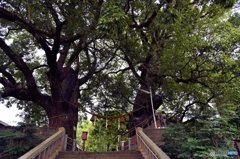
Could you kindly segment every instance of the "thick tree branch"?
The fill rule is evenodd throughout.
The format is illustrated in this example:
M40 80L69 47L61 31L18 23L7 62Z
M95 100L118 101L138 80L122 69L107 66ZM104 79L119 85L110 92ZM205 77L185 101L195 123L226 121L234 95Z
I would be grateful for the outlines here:
M178 83L187 83L185 84L190 83L197 83L207 88L209 88L209 85L208 84L198 80L198 78L202 78L200 77L196 77L182 78L181 76L181 78L175 75L162 75L162 77L171 77L173 79Z
M33 97L32 99L31 96L30 97L28 89L24 88L12 87L5 87L4 92L2 94L3 99L5 97L15 97L16 99L29 101L33 101Z
M59 67L59 68L63 67L65 61L69 50L70 48L70 43L64 45L62 50L60 50L59 54L60 52L60 56L57 62L57 63Z
M94 17L92 22L89 27L91 31L95 30L99 21L101 13L102 6L103 2L103 0L99 0L96 6L95 7Z
M52 54L56 55L58 53L60 46L61 42L60 44L61 34L61 32L63 24L59 24L61 25L57 25L56 30L54 37L54 42L52 50Z
M4 77L5 76L9 81L10 82L14 85L15 83L16 85L16 81L10 73L6 71L7 67L9 66L11 62L8 63L4 65L0 66L0 73L2 73Z
M36 103L45 109L48 109L50 105L51 101L51 98L47 95L42 94L36 97L29 95L29 90L25 88L19 87L21 86L15 86L13 87L9 85L7 86L5 86L4 92L0 95L4 98L5 97L13 97L19 100L31 101ZM2 78L0 78L0 83L2 83Z
M40 94L37 88L34 77L33 78L32 72L27 65L20 56L15 53L14 52L4 41L1 37L0 40L0 47L10 59L14 62L16 66L23 74L27 82L27 86L29 90L31 93L36 95L36 96Z
M80 39L85 40L86 38L86 33L88 33L89 34L95 30L98 24L100 17L101 13L102 5L104 1L103 0L99 0L97 3L98 4L95 4L95 8L94 8L95 10L93 19L89 26L87 27L88 29L83 33L75 33L74 35L70 35L70 37L66 37L61 39L61 42L64 43L71 43L75 41ZM96 3L96 2L92 2L95 3Z
M77 33L74 35L70 35L70 37L65 37L61 38L61 43L71 43L77 40L84 38L85 34L83 33Z
M130 1L133 1L131 0L126 0L124 8L125 13L127 13L129 11L130 7Z
M80 39L80 40L77 45L74 49L74 51L70 57L67 63L67 67L70 67L74 61L78 58L79 53L85 48L86 48L88 44L87 44L82 41L84 39Z
M185 108L183 112L182 113L181 117L180 118L180 122L183 122L183 120L187 112L190 108L192 105L197 104L208 104L214 97L215 99L215 95L212 95L212 96L208 98L206 102L198 101L194 101L185 106Z
M39 65L31 69L32 72L34 72L34 70L44 67L48 67L48 65Z
M46 42L43 38L42 36L44 36L52 38L52 37L53 36L48 33L36 28L34 25L28 22L21 18L17 15L8 11L3 9L4 8L0 8L0 18L2 18L13 22L17 22L19 25L25 29L34 36L42 47L45 52L50 52L50 48L48 46Z
M56 12L51 3L51 1L46 1L46 3L45 1L46 5L50 12L56 24L56 25L60 25L61 23L61 21L59 20L57 12Z
M107 68L107 65L108 67L110 63L115 57L114 56L112 57L105 63L103 67L95 71L95 74L99 73L105 69Z
M16 84L16 81L10 73L5 70L3 70L0 66L0 72L10 81L13 85Z
M111 58L109 58L107 62L105 62L104 66L101 68L95 71L95 74L99 73L108 67L106 66L109 66L110 62L113 61L114 58L116 57L117 49L116 49ZM100 49L99 52L101 51ZM106 53L108 53L107 51ZM109 53L110 55L110 52Z
M53 17L54 20L56 24L56 29L54 35L54 42L52 50L52 54L54 54L54 55L58 53L60 46L61 35L62 27L64 24L64 22L62 22L59 20L57 12L55 10L52 5L49 1L46 1L47 8L48 8L50 12Z
M51 51L46 52L47 60L48 66L49 64L50 69L54 70L54 72L58 72L58 67L56 59L57 61L57 53L59 52L60 46L60 41L61 35L62 25L64 24L59 24L61 25L57 25L55 34L54 35L54 41L53 46Z
M29 23L23 19L18 16L17 14L13 13L12 13L8 11L3 8L0 8L0 18L2 18L13 22L17 21L22 27L23 25L25 29L28 28L27 30L29 29L33 30L31 31L34 32L43 36L45 36L50 38L53 36L47 32L46 32L35 27L33 24Z
M195 78L190 78L186 79L180 78L175 78L176 82L179 83L197 83L207 88L209 88L209 85L208 84L198 80Z
M2 77L0 77L0 83L5 87L6 87L10 85L11 85L9 81Z
M67 64L68 67L77 59L80 52L92 42L92 40L87 41L86 34L87 33L81 34L83 33L79 33L75 35L76 36L71 35L71 38L68 38L63 41L66 42L74 42L74 41L79 39L79 41L76 48L75 49L74 53L71 56ZM92 21L88 28L90 29L86 32L90 32L87 34L89 34L95 30L99 21L99 20L101 13L101 9L103 2L103 0L99 0L96 5L95 8L94 16ZM88 42L83 42L86 41ZM94 39L93 37L92 39Z
M132 62L128 56L127 53L126 54L123 50L124 54L124 57L129 66L129 67L132 71L134 75L138 80L141 84L146 85L145 80L144 82L144 78L143 80L140 75L139 75L135 69L134 64L133 66Z
M153 21L157 14L157 13L155 10L150 16L149 18L148 18L143 22L139 24L138 25L135 19L134 22L135 20L134 24L131 24L129 25L131 29L132 28L140 29L144 27L148 27Z
M97 60L97 58L94 52L93 54L94 60L91 65L90 67L89 65L89 69L87 74L83 77L79 79L79 85L82 85L86 83L94 74L96 70ZM90 64L90 58L88 54L87 56L89 62ZM89 53L85 53L87 54Z
M138 25L136 18L135 20L134 8L135 7L131 6L132 10L131 8L131 15L133 23L134 24L130 24L129 27L131 28L142 29L144 27L148 27L153 21L157 15L158 10L162 8L166 3L170 3L171 2L161 1L159 2L161 3L156 5L156 9L154 10L150 16L146 17L144 21L139 23ZM126 3L127 9L124 10L128 11L129 9L130 1L129 1L127 2Z
M125 72L131 69L129 68L131 67L128 67L114 71L109 72L108 74L116 74L120 72L124 73Z
M190 104L186 105L184 111L180 114L182 114L180 118L180 122L182 122L185 116L187 111L189 110L191 106L197 103L197 101L193 101L195 102L189 103Z

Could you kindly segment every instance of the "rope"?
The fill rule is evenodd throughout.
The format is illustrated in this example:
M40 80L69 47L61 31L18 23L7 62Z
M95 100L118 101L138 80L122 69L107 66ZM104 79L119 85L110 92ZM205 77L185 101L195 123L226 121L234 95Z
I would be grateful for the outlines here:
M116 115L104 115L93 113L89 111L87 111L86 109L83 111L94 116L99 117L97 118L108 119L115 119L128 116L132 115L133 113L138 111L143 108L145 107L141 107L136 110L131 112L124 113L126 114ZM48 117L48 121L49 120L56 118L62 117L66 118L67 116L67 114L60 114L62 115L52 116L53 117Z
M133 111L124 113L125 114L117 115L105 115L93 113L85 109L82 111L85 112L94 116L99 117L97 118L110 119L115 119L127 116L131 116L133 113L138 111L146 107L142 106L144 105L136 104L141 107ZM60 115L59 115L48 118L49 120L55 118L61 117L63 116L67 117L67 114L62 114ZM64 100L65 101L55 101L58 102L62 102L60 103L64 102L68 103L68 104L73 106L76 107L76 105Z
M51 119L61 117L66 116L64 117L68 116L66 114L62 114L60 115L54 116L47 119Z
M129 116L133 114L133 113L138 111L146 107L141 107L137 109L137 110L129 112L124 113L126 114L116 115L104 115L93 113L89 111L88 112L85 108L84 111L94 116L105 119L114 119L124 117L128 115Z

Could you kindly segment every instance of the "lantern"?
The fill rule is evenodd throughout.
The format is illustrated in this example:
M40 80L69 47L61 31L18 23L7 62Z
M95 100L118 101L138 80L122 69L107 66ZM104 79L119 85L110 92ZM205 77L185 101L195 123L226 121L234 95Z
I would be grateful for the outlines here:
M83 152L85 149L85 142L87 139L88 132L86 131L82 131L82 135L83 145Z
M83 141L87 140L88 131L87 133L87 131L83 131L82 134L82 139Z

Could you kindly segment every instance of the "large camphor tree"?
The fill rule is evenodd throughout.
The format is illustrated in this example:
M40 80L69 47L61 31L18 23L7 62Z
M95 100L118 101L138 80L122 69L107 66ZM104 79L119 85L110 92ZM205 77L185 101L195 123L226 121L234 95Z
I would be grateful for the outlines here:
M65 127L67 134L72 138L76 138L76 133L74 129L77 128L79 100L81 96L80 86L85 87L90 78L105 68L113 58L108 56L109 52L115 49L108 49L108 45L104 45L104 35L97 30L100 21L101 11L104 2L103 0L93 1L64 1L60 0L48 1L43 0L33 1L14 1L0 1L0 47L1 65L0 69L1 97L5 98L12 97L21 101L31 102L45 110L49 121L49 127Z
M229 12L236 1L226 1L212 0L206 1L176 0L165 0L161 1L128 1L122 6L122 10L116 9L120 5L117 1L110 11L122 14L109 14L109 19L114 19L109 28L109 33L117 32L117 35L113 34L122 53L122 57L127 64L133 75L138 82L138 86L135 89L135 99L132 100L133 106L133 114L130 118L129 127L130 129L147 118L151 118L152 114L152 106L150 96L148 92L152 92L154 110L157 110L162 104L164 109L173 111L178 121L182 122L191 109L195 109L195 115L201 114L201 110L209 108L209 103L216 97L223 93L222 89L224 83L227 83L238 76L236 73L238 68L237 63L238 56L236 52L239 42L239 29L226 21L231 12ZM122 17L117 19L114 15L119 15ZM125 77L127 77L127 71L124 69Z
M154 111L159 108L173 112L174 122L183 122L184 118L190 119L198 117L206 109L215 109L216 103L215 99L226 95L227 93L224 88L234 79L238 77L239 67L238 62L239 28L229 21L231 14L231 9L236 1L191 1L187 0L179 1L139 1L110 1L104 10L102 19L105 25L100 28L105 31L108 38L113 40L116 47L119 62L114 66L120 69L107 69L99 76L95 76L89 84L93 88L84 97L93 102L87 102L94 112L99 108L99 112L119 106L124 109L129 111L129 105L133 106L132 113L128 123L129 129L133 129L138 124L142 122L146 119L152 118L152 109L149 91L152 91ZM98 105L91 104L97 99L99 101ZM208 103L212 103L213 107Z
M2 1L0 6L1 38L0 42L1 54L1 78L0 78L2 97L13 97L22 101L30 101L43 108L49 119L49 126L55 127L64 126L71 137L75 138L73 127L77 127L78 105L80 99L84 107L89 105L92 109L99 108L99 112L119 106L120 108L129 107L130 102L133 106L133 114L130 118L129 125L130 129L145 119L152 117L152 111L150 97L146 92L152 91L154 110L158 109L160 105L167 103L170 110L174 111L183 118L193 105L199 112L217 95L215 90L220 90L216 83L224 78L223 83L233 78L235 74L225 72L234 68L233 63L224 62L234 60L232 54L237 38L231 38L235 31L226 29L229 34L224 38L225 22L220 28L221 17L231 8L235 1L213 0L206 1L184 0L137 1L125 0L94 1L90 0L82 1L66 1L62 0L48 1L41 0L32 2L26 0L18 2L14 1ZM175 101L183 101L176 105ZM93 76L98 72L100 76ZM187 106L185 102L191 102Z

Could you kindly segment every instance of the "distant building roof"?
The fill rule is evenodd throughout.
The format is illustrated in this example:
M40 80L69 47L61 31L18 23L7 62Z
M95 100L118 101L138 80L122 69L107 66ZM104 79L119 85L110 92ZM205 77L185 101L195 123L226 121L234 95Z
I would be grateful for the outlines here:
M0 125L5 126L10 126L10 125L2 121L0 121Z

